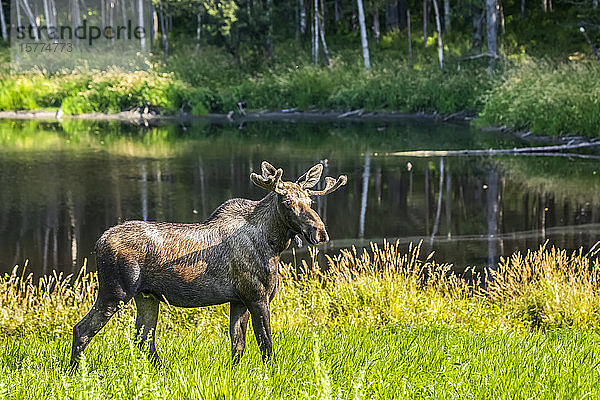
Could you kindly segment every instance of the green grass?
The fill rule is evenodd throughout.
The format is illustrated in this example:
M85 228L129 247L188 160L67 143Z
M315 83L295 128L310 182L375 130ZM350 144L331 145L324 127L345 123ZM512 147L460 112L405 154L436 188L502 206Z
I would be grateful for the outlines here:
M543 248L502 260L485 290L477 284L486 276L475 274L475 285L449 273L449 266L436 264L427 256L424 260L417 245L404 252L390 244L359 254L350 249L329 260L327 270L318 265L313 251L313 263L302 262L299 273L289 265L281 265L280 288L271 308L276 360L263 366L255 340L249 335L247 352L238 366L229 363L228 306L185 310L163 305L157 331L157 344L165 368L156 372L135 345L133 327L135 308L131 303L115 316L86 349L80 371L74 377L67 374L72 326L85 314L96 296L96 275L82 270L78 277L49 276L36 282L18 268L0 282L0 397L10 398L304 398L597 398L600 358L600 263L590 255Z
M179 327L160 332L159 350L163 356L164 368L158 372L154 370L133 344L133 334L129 324L113 323L93 341L86 352L85 360L77 376L68 376L65 369L70 340L67 334L14 335L0 339L0 395L5 399L72 398L98 399L113 398L218 398L251 399L274 398L383 398L598 398L600 339L599 334L565 330L547 333L473 332L432 326L416 328L396 325L372 329L361 327L327 330L323 329L281 330L275 332L274 341L278 360L263 366L253 338L240 365L230 366L227 333L202 334Z
M597 128L600 124L600 68L597 64L573 63L555 65L540 62L534 63L530 62L520 65L507 73L505 81L489 92L480 115L480 124L504 125L514 129L529 130L534 134L551 135L577 135L598 136Z
M373 70L365 72L358 47L350 47L332 40L333 67L311 65L307 49L292 41L279 43L271 61L238 63L224 49L208 45L199 49L181 44L166 64L157 57L147 72L126 73L115 69L105 73L89 72L50 75L39 73L16 75L6 71L0 73L0 110L25 109L29 110L62 108L66 114L113 113L150 105L157 107L162 113L173 114L182 111L193 114L237 112L237 101L244 100L252 111L296 108L301 111L316 110L345 112L349 110L419 112L445 115L459 113L478 116L477 124L482 126L499 125L543 135L581 135L598 137L600 107L598 103L600 67L574 49L554 59L538 58L525 53L520 45L507 39L507 58L490 74L485 60L463 60L469 53L468 37L457 33L447 38L446 69L439 70L433 45L426 49L417 41L422 39L415 33L414 60L411 66L407 57L405 33L392 32L383 36L381 42L372 48Z

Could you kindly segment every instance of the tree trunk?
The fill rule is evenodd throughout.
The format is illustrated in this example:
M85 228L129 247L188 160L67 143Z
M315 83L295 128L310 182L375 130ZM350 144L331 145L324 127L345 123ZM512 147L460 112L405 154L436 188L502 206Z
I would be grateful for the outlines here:
M340 0L335 0L334 3L334 18L336 23L340 20L342 13L341 7Z
M111 1L109 3L109 26L113 27L115 26L114 21L114 3L115 2ZM114 42L114 34L113 36L110 40L112 41L110 42Z
M197 19L196 38L196 49L199 49L200 47L201 34L202 18L202 16L200 10L197 14Z
M504 36L505 30L505 25L504 12L503 5L501 0L497 0L497 13L499 20L500 30L500 34Z
M325 38L325 20L324 11L325 9L324 0L321 0L321 9L322 11L319 15L319 29L321 41L323 48L324 53L328 66L332 66L332 62Z
M299 26L300 22L299 15L300 11L299 7L298 2L296 2L295 9L295 39L298 43L300 40L300 28Z
M401 31L402 30L407 27L407 0L397 0L398 16L398 27Z
M56 28L57 26L57 20L56 22L57 14L55 2L54 0L49 0L50 2L50 8L52 21L52 25Z
M164 49L165 59L167 59L169 55L169 49L168 34L166 26L166 18L164 10L162 4L160 6L160 17L161 29L163 48Z
M16 8L16 12L17 26L22 26L21 21L20 4L18 0L15 2ZM0 1L1 3L1 0Z
M438 57L441 70L444 66L444 60L443 47L441 27L440 17L438 3L437 5L437 0L433 0L434 11L435 11L436 26L438 33Z
M100 0L100 12L102 29L107 26L106 21L106 0Z
M37 25L35 17L27 1L28 0L21 0L24 9L27 17L31 26L34 28L33 31L35 40L38 41L39 39ZM75 1L74 4L77 4L77 1ZM77 16L79 15L78 13Z
M483 8L477 5L473 5L471 9L472 11L472 20L473 28L472 39L472 43L471 47L473 51L477 53L481 53L483 44L483 28L484 12Z
M450 1L448 0L444 0L444 28L445 32L450 32L451 30L451 24L450 5Z
M126 27L127 27L127 11L126 7L125 0L120 0L121 5L121 9L123 22L123 26ZM128 39L127 29L125 34L123 37L126 42Z
M493 65L498 52L497 31L497 0L486 0L486 18L487 40L488 53L491 57L490 58L490 66Z
M526 0L521 0L521 9L520 16L522 20L525 19L526 11ZM596 4L598 0L594 0L594 1Z
M3 41L7 41L8 39L6 23L3 8L1 1L0 2L0 29L2 36Z
M48 0L43 0L44 16L45 16L47 29L46 31L48 35L49 39L50 37L49 30L52 26L52 22L50 14L49 3L48 5ZM0 1L0 6L1 4L1 0Z
M158 39L159 25L159 21L158 12L156 6L152 5L152 23L153 27L152 32L151 39L154 40ZM133 15L135 15L134 12Z
M144 25L144 17L143 4L143 0L138 0L138 26L143 27ZM146 45L145 42L145 34L141 32L140 37L140 45L142 50L145 50ZM168 51L165 53L168 54Z
M303 39L305 37L307 25L306 14L306 8L304 2L304 0L299 0L299 4L300 22L300 33Z
M74 28L81 25L81 18L80 13L79 0L72 0L72 12L73 14L71 19L73 24ZM25 1L27 0L22 0Z
M411 11L407 10L407 15L406 20L407 20L408 40L409 61L409 62L412 68L413 63L412 42L411 25L410 16L410 12Z
M429 0L424 0L423 3L423 31L424 43L424 47L428 47L428 28L429 8Z
M380 39L380 27L379 14L379 10L377 6L375 6L373 13L373 30L376 43L378 43Z
M318 0L314 0L313 5L314 17L312 33L312 55L314 65L318 64L319 46L319 33L318 12L319 14Z
M385 15L386 31L392 31L398 27L398 0L386 0L386 13Z
M365 69L369 70L371 68L370 61L368 45L364 11L363 4L362 0L357 0L358 14L359 23L360 27L361 41L364 61Z

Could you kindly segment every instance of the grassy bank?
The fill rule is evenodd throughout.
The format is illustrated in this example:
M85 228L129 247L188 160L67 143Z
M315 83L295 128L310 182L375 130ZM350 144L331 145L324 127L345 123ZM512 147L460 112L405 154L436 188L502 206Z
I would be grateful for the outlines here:
M106 326L88 348L81 374L70 378L66 373L71 328L91 306L96 290L95 274L83 272L73 280L53 276L36 282L17 271L0 282L0 394L7 398L104 398L109 397L220 398L309 397L313 398L467 397L529 397L534 396L571 398L598 395L594 389L600 378L597 361L600 353L600 296L598 292L600 264L581 254L543 248L525 255L517 254L500 263L485 291L449 273L449 266L437 264L421 256L417 246L405 253L392 244L361 254L346 250L331 260L325 271L315 263L301 265L302 274L290 266L281 266L281 286L273 306L272 318L277 362L262 367L255 342L250 338L248 352L239 366L231 367L228 362L227 306L185 310L163 305L157 335L166 368L155 373L135 347L133 331L134 307L131 303Z
M195 114L238 112L237 101L244 100L250 111L291 109L347 111L357 109L368 111L390 111L477 115L479 125L500 125L544 135L582 135L597 137L598 116L599 66L589 60L549 61L521 55L509 56L490 74L483 60L463 60L469 50L460 37L447 45L456 51L447 53L446 69L440 70L431 51L415 46L414 62L410 64L404 50L397 49L405 38L391 35L373 49L373 69L365 72L357 49L333 45L335 56L331 67L310 65L307 50L294 43L281 44L271 61L255 67L238 64L223 49L207 46L200 49L182 47L165 63L157 59L148 72L126 73L116 70L101 74L85 72L63 75L51 75L39 73L15 75L5 70L0 73L0 110L17 110L62 109L65 114L78 114L95 112L112 113L151 106L166 114L184 112Z

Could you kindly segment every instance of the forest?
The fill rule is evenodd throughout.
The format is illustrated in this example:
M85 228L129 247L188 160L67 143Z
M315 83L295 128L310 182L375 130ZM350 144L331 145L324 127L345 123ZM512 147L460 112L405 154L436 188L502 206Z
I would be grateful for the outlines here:
M70 0L63 5L53 0L15 0L16 10L5 0L0 15L3 66L0 71L0 110L59 110L66 114L141 112L151 109L153 113L202 115L212 113L236 115L257 111L364 113L373 112L425 113L450 118L473 120L477 126L500 126L545 135L577 135L596 136L600 115L597 104L600 83L596 42L600 32L600 13L597 0L576 1L424 0L349 1L345 0L288 0L160 1L146 4L142 1L101 0L99 6L79 0ZM26 24L52 29L69 12L73 26L86 20L97 20L100 27L125 25L132 20L146 26L150 34L136 40L136 49L144 55L144 67L131 71L119 65L97 74L92 60L105 58L103 53L87 54L85 64L70 72L41 69L18 73L11 66L11 56L8 45L11 29ZM118 61L131 61L124 53ZM29 31L36 41L37 29Z

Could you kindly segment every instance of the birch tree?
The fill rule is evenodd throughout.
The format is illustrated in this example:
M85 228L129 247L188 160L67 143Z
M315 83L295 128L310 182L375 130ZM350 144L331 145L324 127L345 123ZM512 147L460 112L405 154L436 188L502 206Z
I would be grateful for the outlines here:
M159 7L160 13L161 36L162 38L163 48L165 56L165 58L168 58L169 52L169 48L168 33L167 29L166 18L164 10L162 3L161 3Z
M451 24L450 5L450 1L448 0L444 0L443 5L444 3L444 28L445 32L450 32L451 28Z
M444 66L444 60L443 47L441 27L439 10L437 0L432 0L434 8L436 20L436 26L438 33L438 57L441 70Z
M323 51L328 65L332 67L332 62L328 48L325 38L325 32L324 11L325 9L324 0L320 0L321 2L321 13L319 13L319 29L321 42L323 46Z
M306 7L304 1L305 0L298 0L299 2L299 9L300 29L300 33L303 39L304 38L305 38L307 28L306 13Z
M198 12L197 15L197 23L196 36L197 46L198 48L201 37L201 24L202 20L201 16L201 12Z
M357 0L358 14L360 29L361 40L363 56L364 61L365 69L369 70L371 68L370 61L368 45L364 11L363 4L362 0Z
M32 32L33 30L34 39L39 42L38 28L35 17L29 5L27 0L21 0L21 4L23 5L23 8L31 26L33 27Z
M379 12L379 8L375 3L375 5L373 9L373 16L372 14L373 20L373 29L375 40L378 44L380 37L380 29Z
M498 0L486 0L486 19L487 41L488 53L490 57L490 64L493 64L494 60L497 56L498 51L497 34L497 18Z
M319 45L319 35L318 12L319 14L318 0L314 0L313 4L314 4L313 10L314 12L314 17L312 33L312 53L313 63L316 64L318 63Z
M51 31L50 30L50 29L52 26L52 22L50 14L50 10L48 2L48 0L43 0L43 4L45 20L47 28L47 32ZM49 32L48 34L48 36L50 36Z
M127 27L127 12L126 7L125 0L120 0L122 16L123 21L123 25L125 28L125 34L123 37L125 42L126 41L128 40Z
M140 27L144 27L144 17L143 0L138 0L138 26ZM142 50L145 50L146 45L145 42L145 32L142 31L140 34L140 46Z
M5 17L1 0L0 1L0 30L2 35L2 39L6 41L7 40L8 40L7 30Z

